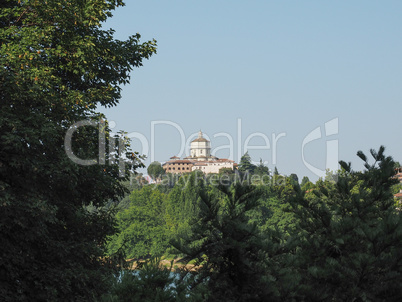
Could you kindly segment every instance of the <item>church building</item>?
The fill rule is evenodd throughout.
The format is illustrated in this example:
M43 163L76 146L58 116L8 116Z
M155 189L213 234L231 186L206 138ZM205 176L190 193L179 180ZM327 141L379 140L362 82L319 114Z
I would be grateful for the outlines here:
M220 168L225 168L234 169L237 165L234 161L227 159L220 159L216 157L211 155L211 146L210 141L203 137L203 135L200 130L197 138L191 142L190 147L190 156L182 159L176 156L171 157L169 161L168 161L162 165L166 173L178 174L187 173L195 170L199 170L206 174L213 173L219 173Z

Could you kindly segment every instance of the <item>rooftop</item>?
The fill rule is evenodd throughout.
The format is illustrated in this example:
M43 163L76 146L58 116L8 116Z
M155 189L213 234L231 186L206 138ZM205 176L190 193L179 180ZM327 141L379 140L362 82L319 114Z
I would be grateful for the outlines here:
M203 135L201 129L198 134L198 138L192 141L193 142L209 142L207 139L203 138Z

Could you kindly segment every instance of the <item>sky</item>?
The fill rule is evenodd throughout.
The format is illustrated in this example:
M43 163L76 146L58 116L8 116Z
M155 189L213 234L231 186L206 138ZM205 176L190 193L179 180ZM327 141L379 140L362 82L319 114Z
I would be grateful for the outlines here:
M362 161L355 155L359 149L369 155L369 149L385 145L387 154L402 162L402 142L399 132L401 127L402 65L402 1L287 1L239 0L169 1L156 0L138 1L126 0L126 6L117 9L104 25L104 29L113 28L117 39L123 40L139 32L143 42L153 39L157 40L157 54L145 61L142 67L133 70L130 84L123 87L122 98L118 106L103 111L116 130L125 130L133 139L133 149L147 155L146 165L153 161L165 162L174 155L184 157L189 143L201 129L206 137L211 140L212 152L220 158L230 158L237 161L247 150L255 162L263 161L272 171L276 165L281 174L289 175L294 172L301 178L306 175L313 181L324 175L326 169L336 170L338 160L350 161L354 170L363 170Z

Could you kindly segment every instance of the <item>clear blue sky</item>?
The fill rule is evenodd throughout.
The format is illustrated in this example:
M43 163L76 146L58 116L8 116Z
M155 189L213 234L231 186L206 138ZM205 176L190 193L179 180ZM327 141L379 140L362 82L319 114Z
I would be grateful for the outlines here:
M312 141L305 146L305 160L314 167L324 170L328 140L338 140L339 159L352 162L356 171L363 168L355 154L359 149L369 154L369 149L385 145L388 153L401 162L402 158L402 142L399 130L402 124L401 114L402 80L402 1L239 1L233 0L175 1L136 1L126 0L126 6L117 10L104 27L116 29L115 38L126 39L130 34L141 33L143 42L154 38L158 41L158 53L133 72L131 84L123 87L123 98L118 106L104 111L110 121L115 121L116 129L140 133L146 137L150 148L155 148L154 159L163 162L180 152L180 131L166 124L156 125L153 146L151 140L151 122L168 120L180 126L186 138L202 129L211 139L212 148L229 145L226 137L213 137L218 133L225 132L232 136L234 144L233 159L237 161L244 151L238 152L238 140L243 145L249 135L258 132L268 136L270 150L249 150L253 160L258 161L261 157L273 170L274 152L272 135L287 134L278 140L276 148L276 164L281 174L297 173L300 179L305 175L316 181L317 177L302 161L302 142L309 133L318 127L322 128L322 138ZM336 134L325 138L325 123L338 117L339 128ZM265 145L262 137L253 137L249 145ZM222 149L215 154L224 159L230 155L228 149ZM134 139L134 149L142 151L140 140ZM238 119L241 119L241 139L238 134Z

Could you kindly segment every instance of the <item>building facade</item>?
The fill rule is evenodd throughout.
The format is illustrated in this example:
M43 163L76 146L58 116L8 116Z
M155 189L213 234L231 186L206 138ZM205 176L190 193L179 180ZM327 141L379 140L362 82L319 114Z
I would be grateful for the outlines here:
M200 131L197 138L191 142L190 147L190 156L182 159L176 156L171 157L169 161L168 161L162 165L166 173L179 174L191 172L197 170L201 171L206 174L213 173L219 173L219 170L223 168L233 169L237 167L236 163L234 161L227 159L220 159L216 157L211 155L211 146L210 141L204 138L202 132Z
M192 141L190 145L191 150L190 155L191 153L191 158L201 161L202 160L207 160L211 155L211 146L209 141L203 137L201 130L200 130L198 134L198 138Z
M192 172L193 162L185 159L183 160L175 156L174 155L169 161L162 165L166 173L179 174Z
M395 176L402 184L402 167L397 168L395 170L396 174Z
M205 173L205 174L214 173L219 173L220 169L225 168L232 169L236 168L235 167L234 161L227 159L212 159L214 160L206 161L201 161L194 163L192 167L192 171L199 170Z

